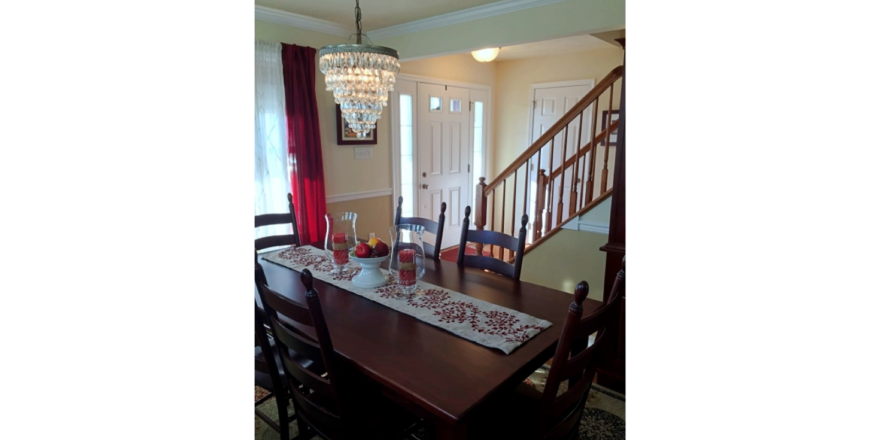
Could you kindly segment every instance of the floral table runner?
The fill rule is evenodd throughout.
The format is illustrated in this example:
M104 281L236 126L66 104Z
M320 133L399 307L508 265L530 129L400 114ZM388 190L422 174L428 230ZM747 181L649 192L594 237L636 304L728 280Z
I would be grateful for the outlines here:
M377 288L361 288L353 285L350 280L360 271L360 267L350 268L342 274L331 274L332 262L323 251L311 246L300 246L262 254L262 259L299 271L307 267L316 278L448 331L458 336L485 346L498 349L507 354L545 329L551 326L550 322L431 284L419 281L419 288L415 293L405 294L393 283ZM388 275L387 270L381 270L384 274Z

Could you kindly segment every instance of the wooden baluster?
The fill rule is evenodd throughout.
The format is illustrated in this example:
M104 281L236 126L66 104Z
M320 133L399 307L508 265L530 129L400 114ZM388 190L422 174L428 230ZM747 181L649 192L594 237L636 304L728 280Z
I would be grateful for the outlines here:
M511 235L514 236L515 232L516 208L517 179L518 169L514 171L514 177L513 188L512 201L511 224Z
M490 212L491 215L489 223L490 229L492 231L494 231L494 214L496 207L496 192L493 188L492 193L492 208ZM490 243L489 248L490 255L494 256L494 246Z
M485 182L485 177L480 177L479 182L476 186L475 191L476 191L475 202L476 207L474 219L474 224L477 230L484 230L486 222L487 200L485 192L486 185ZM477 242L475 245L477 255L482 255L483 247L483 243Z
M583 112L579 113L578 126L578 138L576 146L577 148L575 156L575 165L573 169L573 179L571 191L569 197L569 216L572 216L580 208L577 204L578 200L577 185L582 181L578 176L580 173L580 157L582 145L581 142L581 137L583 128L582 124Z
M544 232L542 228L543 224L546 196L545 192L546 190L546 179L545 170L541 169L540 168L537 176L536 199L536 204L534 225L533 238L533 242L543 236Z
M502 206L501 219L500 232L504 233L503 232L505 220L506 208L506 178L504 178L502 186ZM502 247L501 253L503 259L504 251Z
M604 163L602 172L601 187L601 193L607 192L608 170L608 166L609 152L611 147L610 140L610 136L611 132L610 127L613 102L613 82L609 90L609 96L608 119L609 130L607 130L606 135L604 158Z
M557 219L556 222L558 226L562 221L562 214L564 205L563 201L565 164L567 153L567 143L569 124L565 126L563 141L563 149L560 170L560 181L558 191L559 193L556 214Z
M547 228L552 229L554 216L553 217L554 203L554 198L555 178L553 177L552 172L548 174L548 184L547 205L545 213L545 222Z
M549 225L552 229L552 219L553 197L553 183L554 181L552 177L553 173L553 165L554 151L555 135L551 140L551 144L550 153L548 174L551 178L548 184L550 189L548 193L549 201L548 199L547 214L545 228Z
M589 165L589 171L587 183L587 189L584 195L584 204L591 202L593 198L593 193L595 174L595 163L597 147L597 135L596 131L597 127L598 105L598 99L593 104L593 130L591 134L591 149Z
M544 200L543 187L539 180L540 176L536 172L536 181L537 185L536 190L536 203L535 214L533 222L536 226L533 236L538 238L542 236L542 228L541 228L543 217L543 204L538 202L538 198L543 201ZM538 150L537 170L541 170L542 149ZM544 179L546 179L545 175Z
M531 163L531 159L525 163L526 170L525 174L526 174L524 182L524 186L525 196L523 204L523 215L528 215L527 209L529 204L530 188L530 179Z

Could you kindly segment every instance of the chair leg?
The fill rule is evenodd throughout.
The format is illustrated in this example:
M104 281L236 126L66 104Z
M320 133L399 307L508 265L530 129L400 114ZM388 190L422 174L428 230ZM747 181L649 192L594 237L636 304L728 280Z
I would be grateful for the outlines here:
M276 405L278 410L279 432L281 440L290 440L289 426L288 407L287 402L288 404L287 394L283 389L276 394Z

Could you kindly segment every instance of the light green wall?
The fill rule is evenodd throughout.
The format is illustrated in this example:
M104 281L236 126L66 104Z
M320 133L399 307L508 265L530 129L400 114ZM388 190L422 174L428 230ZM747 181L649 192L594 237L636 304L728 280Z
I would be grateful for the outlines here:
M583 222L608 224L610 220L611 203L612 197L609 197L579 217L577 221Z
M625 2L621 0L570 0L505 14L378 40L376 44L395 48L399 51L402 59L413 59L468 51L489 46L507 46L589 33L617 30L625 28Z
M590 286L588 298L602 301L604 286L605 253L598 249L608 242L608 235L562 229L555 235L526 254L524 258L521 276L523 281L545 286L573 294L577 282L585 279Z

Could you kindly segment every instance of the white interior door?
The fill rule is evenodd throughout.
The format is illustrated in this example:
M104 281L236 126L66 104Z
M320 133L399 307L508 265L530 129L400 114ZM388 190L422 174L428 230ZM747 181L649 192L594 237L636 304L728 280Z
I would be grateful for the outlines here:
M529 166L531 187L530 196L529 224L530 230L535 219L535 210L538 169L545 169L545 175L549 177L552 171L560 167L564 153L566 160L573 157L578 148L589 142L592 122L592 105L584 112L584 116L579 125L577 118L570 124L567 135L564 130L553 139L552 146L549 142L541 149L540 162L534 158ZM532 134L530 144L536 141L593 88L593 80L587 84L553 87L536 88L533 95ZM552 185L548 185L548 190L553 190L546 200L552 212L552 220L550 227L555 226L559 199L559 186L562 185L563 219L568 218L569 204L569 195L573 185L572 178L579 179L580 173L574 176L570 168L564 175L554 177ZM528 240L531 241L531 232ZM579 139L581 145L577 146Z
M439 217L441 203L446 202L447 206L442 248L447 248L459 244L464 210L471 199L469 171L471 157L469 137L470 112L469 105L469 89L425 83L418 83L418 139L417 144L418 154L417 177L419 197L418 216L436 221ZM434 241L435 237L426 234L429 240Z

